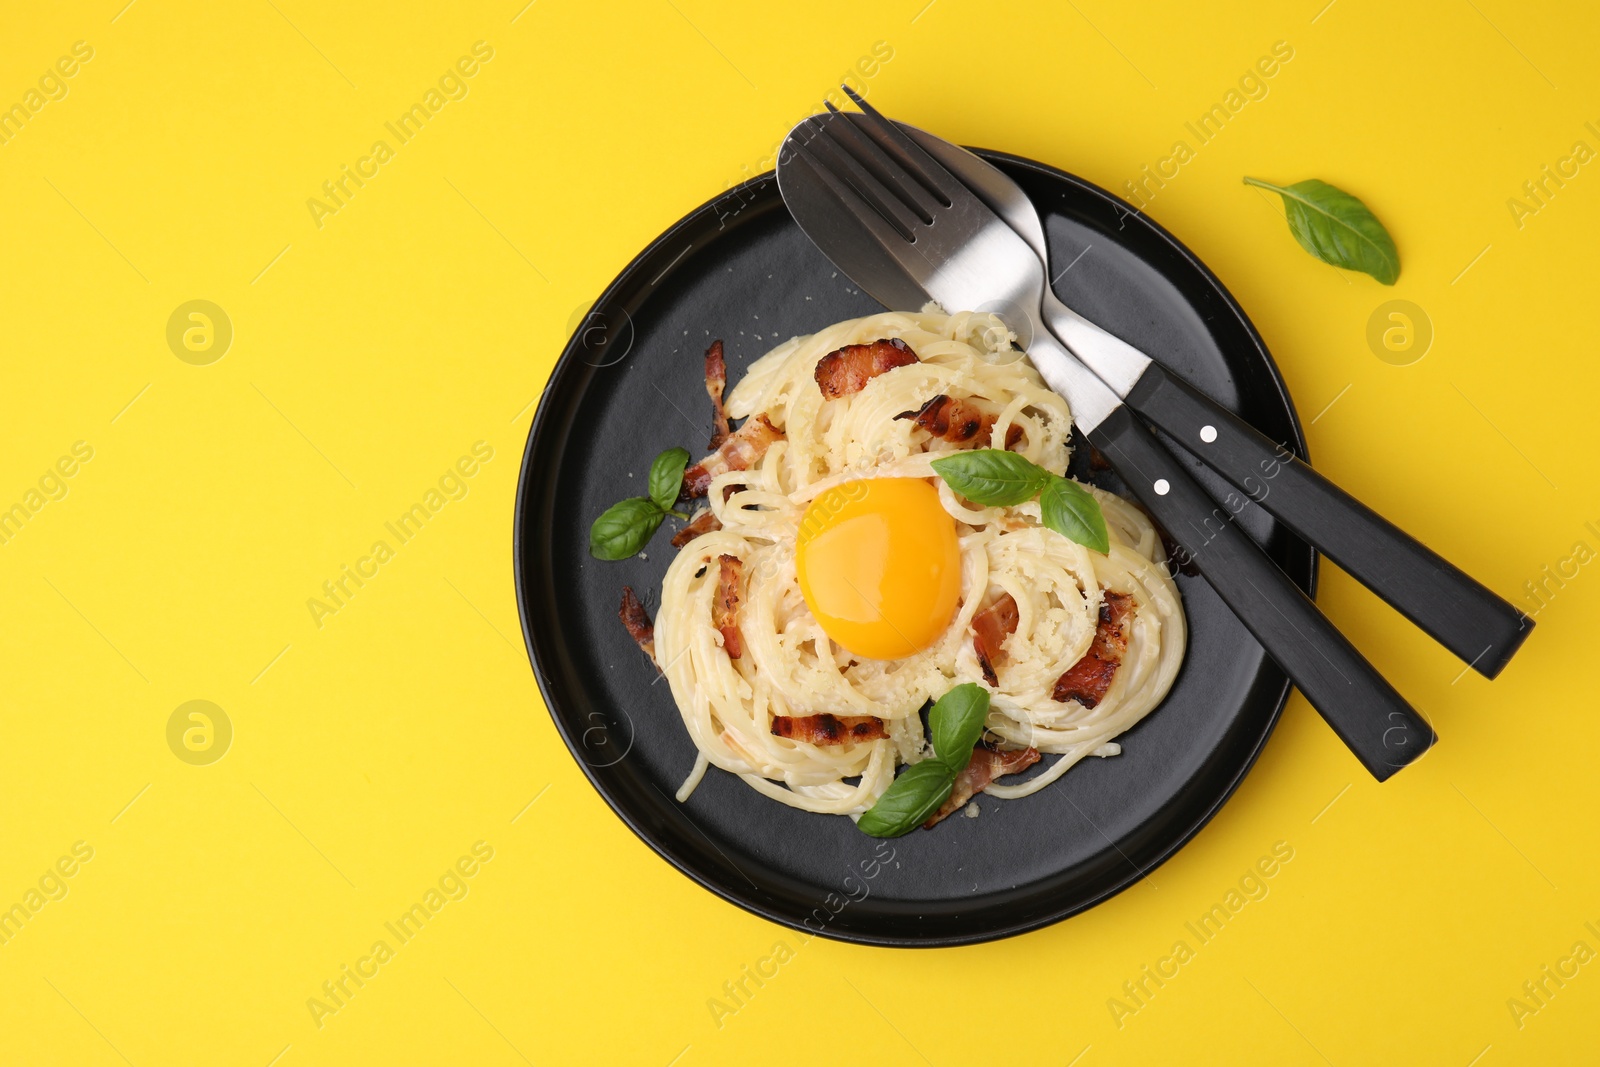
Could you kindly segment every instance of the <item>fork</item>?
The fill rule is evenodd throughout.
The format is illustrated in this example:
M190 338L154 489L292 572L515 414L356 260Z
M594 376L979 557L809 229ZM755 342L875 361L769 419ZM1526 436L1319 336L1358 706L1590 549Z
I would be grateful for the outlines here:
M1437 739L1431 727L1207 494L1112 390L1048 330L1042 311L1048 284L1043 263L1030 246L916 142L858 99L866 120L831 112L804 120L789 133L779 154L778 181L786 202L803 229L842 271L869 293L901 302L917 291L952 310L1001 305L1013 310L1031 337L1027 354L1046 382L1067 399L1077 428L1102 452L1142 505L1166 529L1189 560L1374 777L1383 780L1421 756Z

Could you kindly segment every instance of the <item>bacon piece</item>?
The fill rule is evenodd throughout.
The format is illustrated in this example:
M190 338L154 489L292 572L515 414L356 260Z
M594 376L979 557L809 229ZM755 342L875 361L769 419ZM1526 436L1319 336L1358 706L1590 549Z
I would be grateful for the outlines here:
M873 378L895 368L919 362L917 354L901 339L878 339L866 344L848 345L825 355L816 365L814 377L824 398L829 400L842 398L860 391Z
M1002 643L1005 637L1015 632L1019 618L1016 602L1010 594L1006 592L992 604L976 613L973 619L974 645L978 660L985 679L992 686L998 686L998 680L993 666L1002 654Z
M997 415L987 410L981 402L970 399L958 399L938 393L917 410L902 412L895 416L897 420L910 419L934 437L959 444L988 441ZM1003 448L1011 451L1022 439L1024 432L1020 425L1012 424L1006 430Z
M697 537L722 528L720 522L710 509L701 509L686 526L671 538L671 545L676 548L682 548Z
M771 733L776 736L817 745L839 745L887 738L882 720L868 716L849 716L841 717L824 713L798 717L774 716L771 726Z
M729 421L724 405L724 391L726 383L726 369L722 340L714 341L705 354L705 378L706 390L713 406L714 429L708 447L718 449L730 433Z
M738 626L739 598L739 583L742 570L742 561L735 556L724 554L719 557L719 572L718 583L712 606L712 621L724 638L724 650L732 660L742 657L742 636Z
M774 427L763 412L747 420L738 430L729 435L713 453L684 472L684 487L690 497L704 496L713 477L727 471L745 470L758 461L772 443L784 437L783 431Z
M979 439L986 439L992 429L996 416L972 399L957 399L944 394L937 394L926 402L919 410L902 412L895 416L896 420L911 419L921 428L937 438L962 444Z
M629 634L651 661L655 662L654 628L653 623L635 592L630 586L623 586L619 617Z
M1107 591L1104 595L1093 640L1089 651L1057 680L1051 697L1058 702L1076 700L1086 709L1094 708L1109 689L1127 647L1127 640L1122 621L1133 611L1132 596Z
M982 791L995 779L1024 770L1041 760L1040 754L1036 748L1006 751L998 751L979 745L974 750L971 760L963 771L957 776L950 795L944 803L923 825L924 829L931 829L934 825L963 807L977 793Z
M785 437L783 431L773 426L763 412L748 419L737 431L732 433L708 456L684 472L684 490L690 498L706 496L712 477L725 472L745 470L758 461L772 443Z

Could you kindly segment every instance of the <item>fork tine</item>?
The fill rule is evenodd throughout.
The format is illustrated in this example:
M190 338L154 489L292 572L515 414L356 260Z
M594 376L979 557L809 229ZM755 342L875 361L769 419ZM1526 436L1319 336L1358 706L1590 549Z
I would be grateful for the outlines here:
M797 150L795 160L807 165L844 208L873 238L879 245L892 254L913 242L914 238L889 221L872 203L861 196L855 187L843 180L821 161L816 151L807 140L793 139Z
M971 194L961 182L898 127L847 85L841 85L842 89L861 110L864 120L861 125L876 144L892 157L947 208L959 197Z
M899 232L905 241L914 241L916 229L930 221L926 216L919 217L907 209L901 190L885 186L880 176L862 165L859 159L839 145L832 135L835 125L847 126L854 125L841 115L829 115L815 120L820 132L819 136L807 139L801 146L810 154L814 168L830 171L832 176L850 185L859 197L865 201Z
M826 131L834 141L883 186L919 217L923 225L932 225L936 212L949 204L930 195L919 180L886 153L861 130L854 116L839 112L830 117Z

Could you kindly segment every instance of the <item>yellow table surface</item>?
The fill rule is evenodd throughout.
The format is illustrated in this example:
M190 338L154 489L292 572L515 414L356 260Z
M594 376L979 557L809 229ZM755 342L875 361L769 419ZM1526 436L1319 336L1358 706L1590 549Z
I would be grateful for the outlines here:
M0 118L2 384L0 514L0 908L0 1061L7 1064L814 1063L1424 1063L1448 1066L1594 1062L1600 994L1594 626L1600 591L1594 307L1600 209L1600 18L1590 5L1346 0L1262 4L833 2L750 10L698 0L315 4L300 0L103 0L12 6L0 43ZM1147 209L1215 269L1263 333L1295 395L1318 467L1538 618L1538 631L1497 682L1480 679L1330 565L1318 602L1437 727L1443 741L1422 763L1377 786L1298 695L1238 795L1192 843L1132 890L1053 928L991 945L910 953L804 939L703 892L637 841L590 788L547 717L522 644L511 576L513 486L533 408L574 318L637 251L682 214L769 163L777 140L849 71L883 109L948 137L1039 158L1116 190L1165 166ZM1319 264L1294 245L1276 201L1240 184L1245 173L1284 183L1319 176L1363 197L1395 234L1404 268L1395 288ZM1412 302L1433 331L1427 353L1368 345L1369 319L1390 299ZM384 526L421 501L435 514L403 544ZM1220 903L1230 918L1204 943L1188 926ZM415 904L438 906L403 940L388 928ZM1216 104L1228 120L1203 143L1190 128ZM394 134L415 103L427 121ZM1247 877L1278 850L1272 878Z

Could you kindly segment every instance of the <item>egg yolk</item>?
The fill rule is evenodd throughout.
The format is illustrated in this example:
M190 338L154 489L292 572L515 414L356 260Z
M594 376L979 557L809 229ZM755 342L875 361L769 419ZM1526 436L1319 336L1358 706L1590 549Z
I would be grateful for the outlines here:
M900 659L932 645L950 624L960 593L961 563L954 519L941 506L937 490L926 481L909 478L855 480L822 492L811 502L802 519L797 540L797 574L804 600L829 637L855 655L878 660Z

